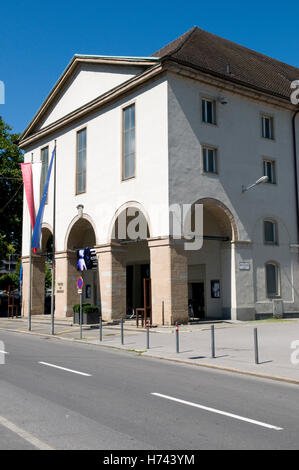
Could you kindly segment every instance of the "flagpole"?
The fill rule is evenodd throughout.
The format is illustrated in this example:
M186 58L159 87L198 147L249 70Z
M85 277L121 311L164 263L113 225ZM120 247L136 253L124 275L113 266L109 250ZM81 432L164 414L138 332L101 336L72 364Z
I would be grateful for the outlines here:
M52 280L51 303L51 334L53 335L55 334L54 327L54 322L55 300L55 276L56 272L55 253L55 247L56 225L56 139L55 141L55 146L54 165L53 198L53 232L52 255Z
M29 285L28 304L28 331L31 331L31 303L32 287L31 289L32 281L32 251L31 247L32 235L32 228L31 219L29 224L30 226L30 235L29 254Z
M30 238L29 236L30 241L29 246L29 285L28 306L28 331L31 331L31 307L32 287L32 250L31 246L32 238L32 231L33 229L31 219L29 213ZM33 164L33 153L31 153L31 164Z

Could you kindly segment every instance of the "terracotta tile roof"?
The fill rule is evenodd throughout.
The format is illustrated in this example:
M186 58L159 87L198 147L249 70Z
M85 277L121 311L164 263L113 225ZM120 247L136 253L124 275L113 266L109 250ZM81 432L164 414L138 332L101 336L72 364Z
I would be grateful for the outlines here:
M294 67L210 33L195 27L152 55L158 57L164 60L171 60L207 73L212 74L233 82L245 85L258 90L290 100L291 91L290 86L291 81L299 79L299 68Z

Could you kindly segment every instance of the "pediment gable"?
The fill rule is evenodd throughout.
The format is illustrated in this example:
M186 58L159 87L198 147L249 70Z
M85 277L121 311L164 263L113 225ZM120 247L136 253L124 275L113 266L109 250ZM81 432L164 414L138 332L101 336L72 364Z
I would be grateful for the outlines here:
M152 66L157 64L157 60L150 58L114 58L83 56L75 56L52 90L40 109L24 132L20 139L21 141L34 134L46 128L62 118L79 109L101 96L144 72Z

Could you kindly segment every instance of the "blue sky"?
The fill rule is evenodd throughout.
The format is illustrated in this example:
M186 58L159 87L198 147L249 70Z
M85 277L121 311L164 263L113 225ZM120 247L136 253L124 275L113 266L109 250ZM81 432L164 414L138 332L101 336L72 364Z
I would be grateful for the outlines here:
M77 1L54 0L50 2L32 1L12 1L1 3L0 56L0 80L4 81L6 89L5 104L0 104L0 114L13 128L15 132L22 132L29 122L75 53L117 55L148 56L195 25L206 30L293 65L299 67L299 2L291 1L286 3L254 0L250 2L230 1L175 0L127 1Z

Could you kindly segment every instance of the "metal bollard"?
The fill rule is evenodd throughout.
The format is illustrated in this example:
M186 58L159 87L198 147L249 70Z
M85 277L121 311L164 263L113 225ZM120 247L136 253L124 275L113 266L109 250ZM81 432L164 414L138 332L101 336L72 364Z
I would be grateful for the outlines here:
M162 302L162 325L164 326L165 321L164 316L164 299Z
M211 325L211 357L213 358L217 357L215 355L215 334L214 325Z
M124 321L122 317L121 320L121 344L124 345Z
M176 324L176 353L179 353L179 329L177 321Z
M83 316L82 309L82 293L81 291L80 298L80 311L79 315L80 329L80 339L82 339L82 325L83 321L82 316Z
M148 319L146 322L146 349L149 349L150 348L149 343L149 337L150 327L150 323Z
M254 344L255 360L255 364L259 364L259 356L258 343L258 339L257 328L254 328Z
M101 343L102 339L102 316L100 316L99 321L99 340Z

